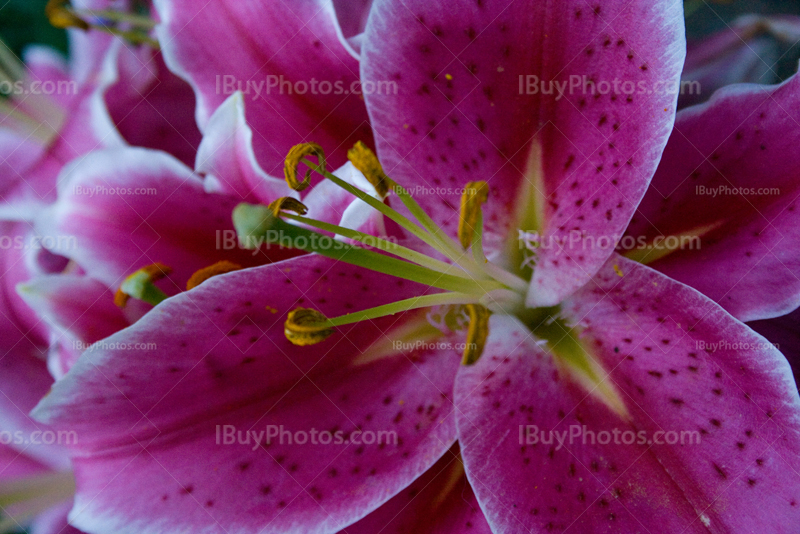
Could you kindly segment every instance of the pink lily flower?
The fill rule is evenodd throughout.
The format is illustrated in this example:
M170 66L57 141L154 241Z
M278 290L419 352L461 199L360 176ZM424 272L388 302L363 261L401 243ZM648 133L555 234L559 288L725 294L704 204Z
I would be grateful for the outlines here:
M96 31L69 30L71 59L67 64L59 55L43 47L29 47L24 65L2 45L2 81L12 87L11 96L0 105L0 148L3 183L0 202L0 251L2 291L0 361L3 368L0 406L2 465L0 469L0 492L3 496L2 530L28 527L34 533L79 532L65 522L75 488L65 447L52 445L49 428L28 418L27 413L88 345L127 326L138 315L134 305L125 316L108 296L114 293L85 275L77 264L44 248L51 245L34 231L30 218L55 199L56 178L64 164L97 148L123 146L126 141L141 142L137 135L180 157L193 156L200 138L192 120L193 96L188 85L165 69L159 55L148 47L134 48L107 34ZM74 7L83 13L114 7L107 2L74 2ZM172 121L181 128L178 144ZM23 296L15 289L23 283Z
M378 154L387 178L364 148L348 156L378 195L361 193L314 161L307 163L325 177L301 201L332 182L428 245L389 248L390 256L362 248L311 245L314 227L357 241L365 235L316 216L245 204L233 211L240 238L265 238L278 229L311 254L220 275L161 302L137 321L84 353L33 412L38 420L81 436L74 452L77 494L70 521L87 532L344 532L372 531L410 501L416 508L393 527L400 533L419 524L419 514L441 514L441 532L654 531L788 531L797 521L798 394L785 357L730 313L783 313L791 307L795 292L718 303L685 284L613 252L655 172L674 120L676 94L661 90L630 94L598 91L602 82L677 83L683 60L683 19L679 2L521 2L496 7L485 0L447 6L376 0L360 44L361 82L396 82L397 93L364 95ZM156 209L142 200L116 229L100 225L119 203L106 199L82 202L68 191L36 224L81 236L80 264L111 288L154 236L115 239L153 219L171 237L158 249L182 280L201 264L217 211L202 189L207 182L214 198L272 202L280 188L267 178L288 160L288 182L298 189L286 128L327 147L333 167L343 165L353 139L369 142L357 98L261 98L245 111L213 90L222 71L244 80L292 72L291 84L305 80L300 70L329 73L329 80L353 80L356 75L329 2L280 3L270 7L268 29L247 4L198 6L158 1L166 64L189 79L198 96L198 119L205 138L228 147L230 165L209 164L204 183L170 158L135 149L99 153L69 173L78 184L130 176L177 194L174 203ZM743 120L731 111L758 91L747 88L721 94L716 107L700 108L726 128ZM447 464L457 438L464 467L427 486ZM798 98L791 80L763 116ZM785 125L777 119L762 129L772 140L789 142ZM560 92L539 82L568 81L577 75L582 91ZM387 184L403 204L402 214L380 200ZM245 46L213 48L209 36L239 38ZM756 272L763 284L784 284L783 271ZM227 145L213 124L239 124ZM462 341L467 330L464 366L454 344ZM405 492L436 488L429 500ZM729 155L748 154L733 144Z
M0 169L4 177L0 200L0 218L29 221L37 210L55 200L56 177L66 163L93 150L123 146L128 143L166 150L188 162L194 158L200 135L192 120L194 100L190 87L166 69L159 53L146 45L134 48L117 37L95 30L69 29L70 59L68 64L56 53L44 47L30 47L23 64L3 45L2 66L13 89L9 99L0 106ZM85 14L105 12L116 4L107 0L83 0L74 2L74 12Z

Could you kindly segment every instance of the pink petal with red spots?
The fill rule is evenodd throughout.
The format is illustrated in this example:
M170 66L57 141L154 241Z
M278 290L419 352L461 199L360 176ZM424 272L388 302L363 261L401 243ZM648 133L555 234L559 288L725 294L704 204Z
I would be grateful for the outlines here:
M592 4L582 1L513 2L499 3L463 1L441 5L432 2L380 0L373 6L362 51L362 77L376 89L365 96L376 135L377 150L387 172L413 195L451 235L457 230L460 190L470 181L487 180L491 192L484 218L486 230L500 249L505 239L517 240L517 223L526 231L538 231L545 243L561 243L576 233L595 240L620 236L647 186L673 124L676 95L660 91L629 95L613 91L613 80L652 87L656 84L677 83L684 55L683 18L680 2L617 1ZM539 250L527 304L531 306L553 306L586 282L610 255L612 247L581 247L577 250L550 246ZM517 204L526 204L521 185L527 184L541 206L541 229L511 218ZM607 83L592 95L582 84L569 91L569 80L583 80ZM549 93L550 81L558 81L566 94L541 94L541 80Z
M491 531L479 507L473 491L466 478L458 447L453 447L430 469L392 499L360 521L342 530L339 534L405 534L409 533L422 534L491 534Z
M242 532L335 532L372 511L430 468L453 443L455 432L450 394L460 356L454 351L401 354L358 365L362 352L407 318L401 315L341 328L321 345L303 348L291 345L284 337L283 325L287 312L299 305L315 308L329 316L425 292L422 287L311 255L271 265L217 276L190 291L167 300L128 329L106 339L109 349L88 350L35 410L36 417L59 428L73 428L80 436L74 461L78 490L71 521L83 530L145 533L167 531L217 529ZM355 430L396 432L397 440L383 447L371 439L372 444L289 444L286 436L263 442L267 428L281 429L297 437L302 430L310 443L312 429L355 441ZM225 426L257 434L248 443L225 444Z
M796 455L800 439L797 420L800 403L786 360L763 339L698 292L629 260L613 257L592 282L565 302L563 314L584 331L581 340L609 374L629 413L629 419L622 419L578 385L517 324L492 331L492 348L475 367L461 371L456 388L459 436L467 471L495 532L518 532L520 525L535 530L576 528L581 532L679 532L786 531L798 521L799 464ZM564 446L550 430L558 431Z
M795 148L798 142L797 122L791 110L800 106L800 79L796 76L778 86L741 85L722 89L707 104L682 111L655 177L627 232L631 236L652 241L655 237L688 234L699 228L714 228L695 241L674 242L669 254L651 263L652 267L699 290L744 322L783 315L800 305L800 246L800 190L797 179L800 168L800 158Z
M294 144L311 141L319 143L326 151L334 168L346 162L346 150L359 140L372 144L372 137L364 103L352 89L357 87L359 65L339 42L335 12L331 0L293 0L262 5L245 2L233 3L216 0L202 4L184 0L157 0L155 5L162 23L157 29L165 58L172 71L190 82L197 97L196 118L203 133L213 112L228 96L241 88L248 99L246 121L255 130L254 147L258 161L269 174L280 176L285 156Z
M701 532L698 515L685 500L680 489L659 466L654 455L641 446L583 444L579 436L569 441L570 432L577 436L582 427L596 434L602 431L636 432L638 428L621 420L561 372L550 355L544 352L522 325L507 317L492 317L490 343L477 365L460 370L455 389L459 438L467 472L494 533L577 531L583 533L606 532L681 532ZM554 439L551 430L556 431L560 437ZM539 439L543 431L545 444Z

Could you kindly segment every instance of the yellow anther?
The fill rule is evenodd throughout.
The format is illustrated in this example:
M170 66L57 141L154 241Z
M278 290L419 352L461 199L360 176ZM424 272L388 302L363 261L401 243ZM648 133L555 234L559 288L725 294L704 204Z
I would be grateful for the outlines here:
M296 191L302 191L310 185L310 180L311 170L307 171L303 181L298 181L298 168L302 159L307 156L312 155L318 157L318 163L317 167L319 171L325 171L325 157L324 152L320 145L313 143L302 143L292 147L286 157L284 169L285 178L289 186Z
M291 211L303 216L308 212L308 208L303 203L296 199L291 197L281 197L268 205L268 206L276 217L279 217L282 211Z
M477 221L480 214L481 206L487 201L489 189L487 183L483 181L476 181L467 183L461 198L460 217L458 231L459 241L466 250L470 245L472 243Z
M293 345L304 346L313 345L323 341L335 331L326 325L328 319L320 312L312 309L302 308L297 308L289 313L285 322L285 336Z
M469 325L464 349L462 359L462 365L471 365L478 361L484 350L489 333L489 320L491 313L487 308L479 304L466 304L465 308L469 318Z
M383 170L382 166L374 153L363 142L359 141L348 151L348 159L365 177L373 186L378 194L382 197L386 196L389 190L389 180Z
M48 18L51 25L57 28L64 29L74 27L84 30L88 30L90 26L87 22L78 16L70 9L68 0L49 0L45 7L45 13Z
M154 282L162 279L169 275L173 270L169 267L160 263L154 263L138 270L126 277L114 295L114 302L119 308L124 308L130 297L133 297L155 305L166 298L165 294L155 287Z
M241 265L226 260L222 260L214 264L199 270L192 274L186 285L186 289L190 290L212 277L218 275L236 271L242 269Z

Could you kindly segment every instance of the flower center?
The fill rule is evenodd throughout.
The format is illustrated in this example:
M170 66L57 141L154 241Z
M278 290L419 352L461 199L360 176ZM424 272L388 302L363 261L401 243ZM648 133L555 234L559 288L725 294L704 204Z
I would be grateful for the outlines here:
M376 236L306 217L307 209L298 199L281 198L267 206L242 203L233 211L233 219L242 247L255 248L264 243L291 243L293 247L371 270L439 289L439 293L421 295L330 319L316 310L298 308L288 315L285 325L286 338L296 345L309 345L324 341L336 327L417 309L441 306L461 307L469 319L463 362L469 365L479 358L488 335L489 316L493 313L512 315L523 313L528 282L490 262L484 255L482 242L483 224L481 207L488 197L488 187L485 182L470 182L462 195L458 242L447 236L406 190L385 174L379 161L369 148L359 142L348 153L349 160L369 181L381 197L394 193L412 215L410 219L378 199L327 171L322 148L312 143L294 146L286 158L285 171L287 183L298 191L307 188L311 172L317 172L393 221L450 261L444 261ZM318 232L329 232L350 240L330 247L331 238ZM301 181L298 177L298 168L303 163L309 170ZM368 244L384 253L363 247ZM315 163L309 156L318 158Z

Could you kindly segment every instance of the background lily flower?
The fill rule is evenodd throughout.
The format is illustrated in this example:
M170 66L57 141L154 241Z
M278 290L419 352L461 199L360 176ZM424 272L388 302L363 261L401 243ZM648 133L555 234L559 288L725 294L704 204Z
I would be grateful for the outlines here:
M722 89L706 104L681 111L661 162L648 191L627 229L628 240L651 245L658 239L662 241L660 247L633 247L628 253L658 270L701 291L743 322L785 315L800 305L800 260L795 243L798 238L798 185L796 177L800 164L793 149L798 133L790 111L800 105L800 78L796 75L778 86L736 85ZM672 245L663 244L669 235Z
M800 18L788 15L775 16L744 15L735 20L723 30L689 43L682 79L682 90L679 99L679 108L705 101L718 89L726 85L738 83L751 83L770 84L778 81L777 63L800 39Z

